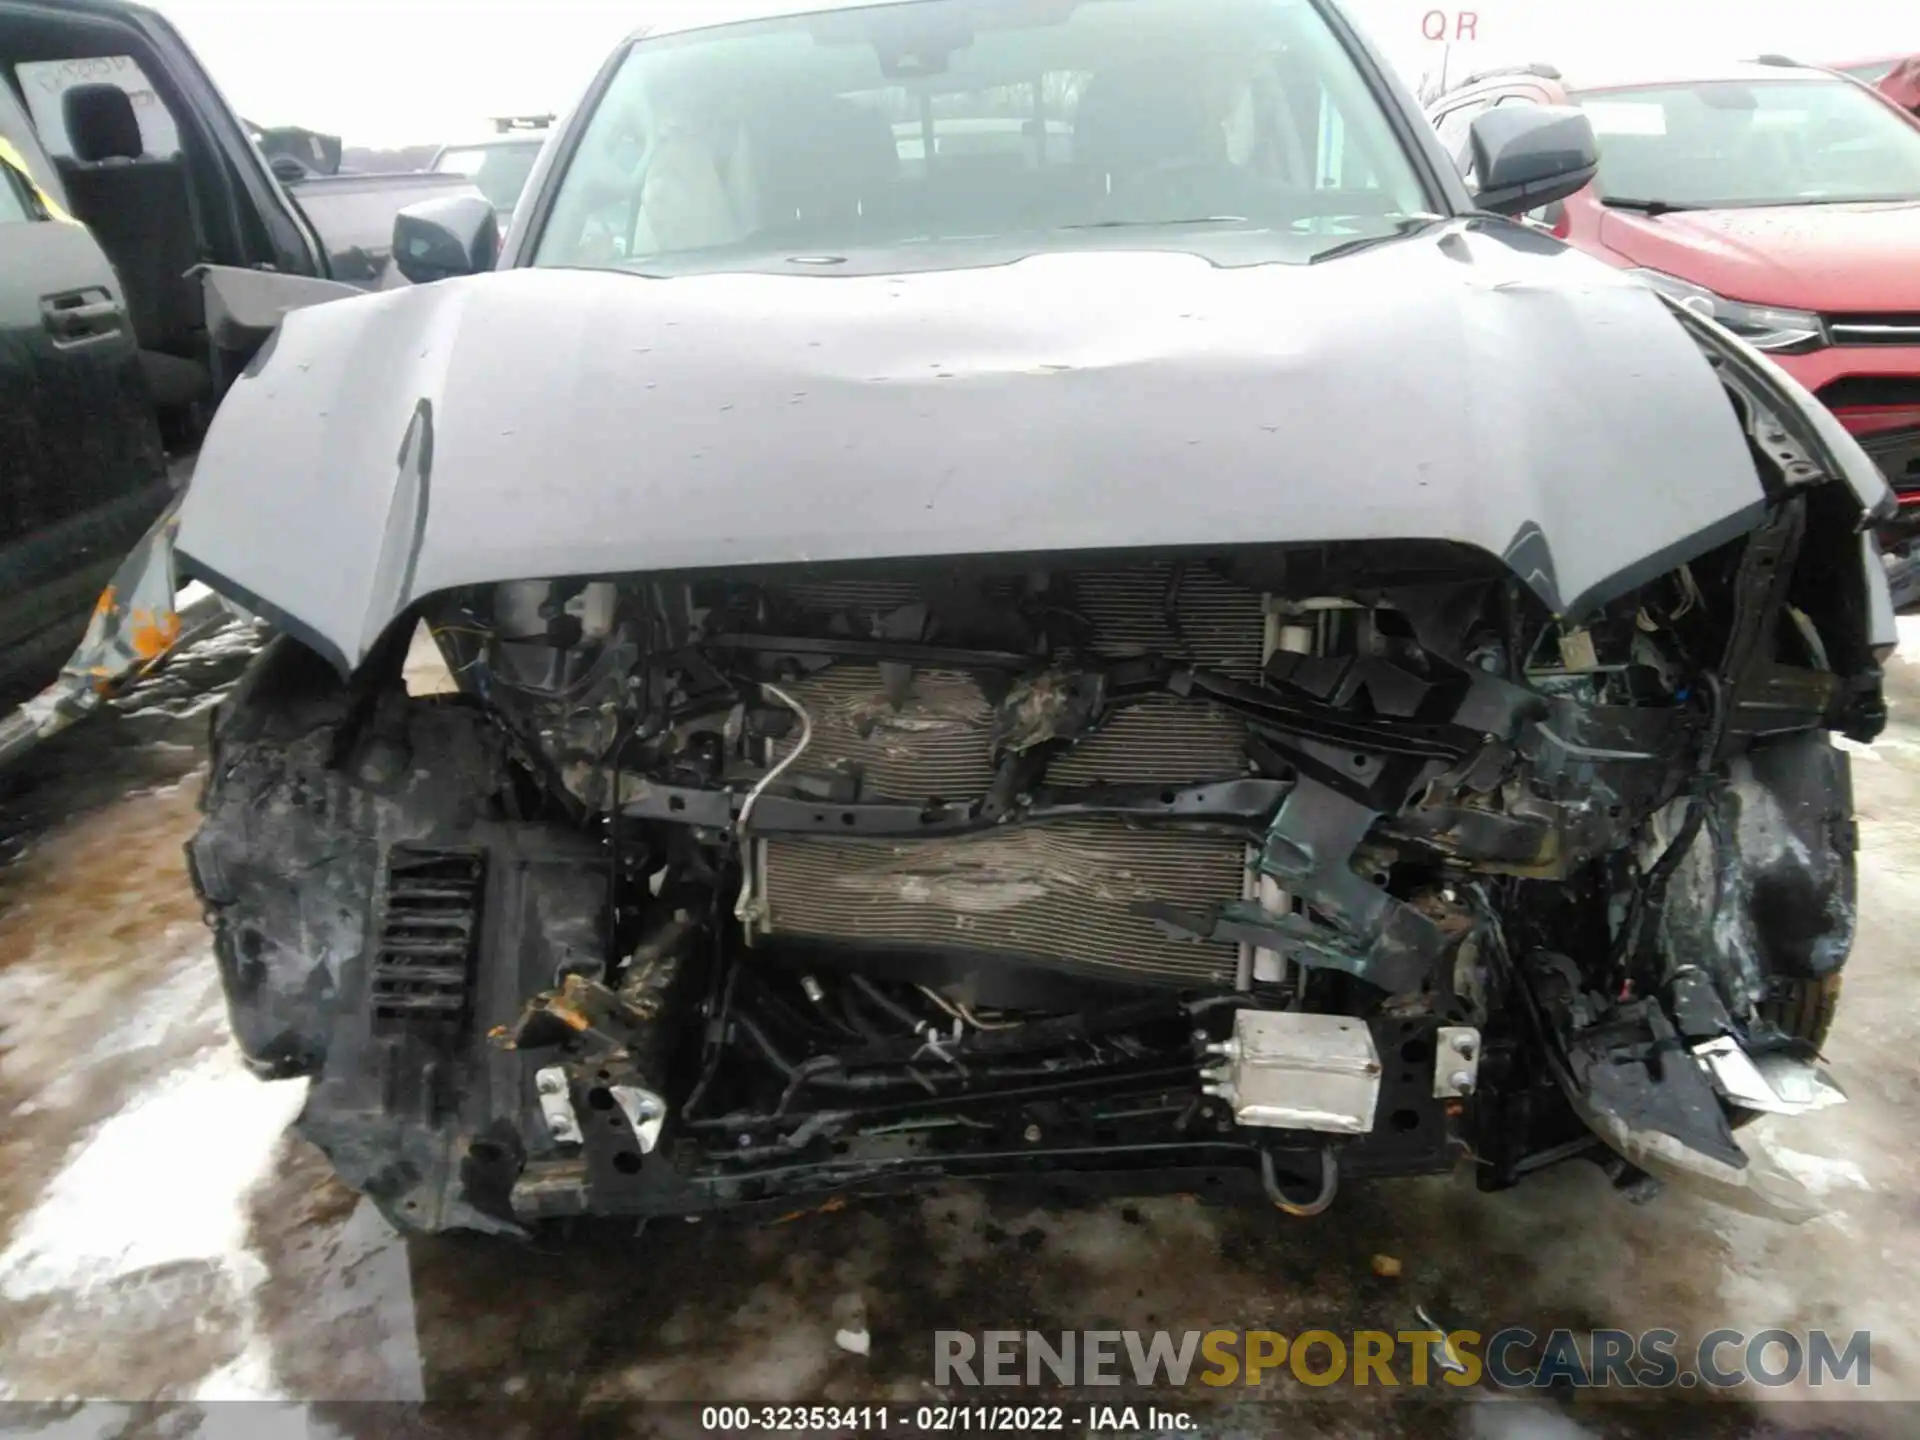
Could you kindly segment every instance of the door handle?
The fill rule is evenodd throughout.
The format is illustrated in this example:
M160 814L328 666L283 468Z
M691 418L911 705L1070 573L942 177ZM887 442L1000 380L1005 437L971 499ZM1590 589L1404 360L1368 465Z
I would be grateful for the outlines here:
M125 317L125 309L102 290L90 290L43 297L40 304L43 327L59 340L74 341L119 332Z

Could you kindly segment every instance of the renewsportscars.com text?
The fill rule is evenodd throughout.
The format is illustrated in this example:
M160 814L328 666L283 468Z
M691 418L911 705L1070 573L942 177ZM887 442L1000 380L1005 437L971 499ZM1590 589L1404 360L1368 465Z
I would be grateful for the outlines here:
M1689 1346L1671 1329L1536 1332L1511 1326L1496 1332L1424 1330L1284 1333L1264 1330L1020 1332L935 1332L933 1379L935 1386L1252 1386L1283 1377L1308 1386L1448 1386L1669 1388L1810 1385L1870 1386L1872 1373L1870 1332L1714 1329Z

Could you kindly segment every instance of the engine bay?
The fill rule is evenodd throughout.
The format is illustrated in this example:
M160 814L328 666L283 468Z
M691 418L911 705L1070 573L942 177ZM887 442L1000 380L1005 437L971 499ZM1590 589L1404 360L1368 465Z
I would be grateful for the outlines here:
M1473 549L1428 541L885 563L495 584L441 595L420 610L457 693L407 694L402 630L345 682L294 637L278 641L218 721L206 822L189 853L218 938L238 1039L261 1074L315 1077L300 1127L403 1226L520 1231L554 1217L793 1205L971 1175L1124 1189L1257 1187L1290 1214L1325 1208L1343 1177L1445 1170L1470 1156L1488 1188L1574 1155L1596 1159L1628 1190L1676 1178L1778 1213L1796 1198L1750 1163L1733 1132L1756 1112L1808 1110L1842 1098L1816 1061L1854 924L1851 792L1829 729L1869 739L1881 721L1875 657L1855 644L1829 557L1862 554L1832 493L1781 486L1757 530L1652 578L1576 625L1549 615L1512 569Z

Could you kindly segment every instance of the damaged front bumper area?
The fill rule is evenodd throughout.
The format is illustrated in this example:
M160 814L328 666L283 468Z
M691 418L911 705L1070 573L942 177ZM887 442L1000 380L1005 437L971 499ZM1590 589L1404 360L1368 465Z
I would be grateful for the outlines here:
M1884 588L1873 589L1862 504L1731 363L1722 376L1754 440L1769 499L1751 533L1651 572L1643 585L1579 620L1550 615L1513 570L1477 550L1425 541L1223 547L1202 553L907 562L498 584L435 596L346 680L291 637L275 641L223 710L192 872L213 924L237 1040L261 1075L313 1077L300 1128L402 1227L522 1233L550 1217L796 1207L957 1177L1024 1178L1112 1191L1245 1185L1292 1214L1325 1209L1342 1178L1441 1171L1470 1155L1489 1189L1574 1155L1600 1160L1625 1187L1673 1177L1769 1214L1805 1213L1805 1199L1738 1144L1743 1120L1838 1099L1817 1060L1854 930L1854 834L1847 762L1829 732L1870 740L1880 726ZM432 633L459 693L409 696L401 672L413 620Z

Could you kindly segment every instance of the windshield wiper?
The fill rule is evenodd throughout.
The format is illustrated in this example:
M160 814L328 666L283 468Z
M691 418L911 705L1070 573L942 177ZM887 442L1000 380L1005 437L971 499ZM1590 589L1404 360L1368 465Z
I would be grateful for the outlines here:
M1212 215L1208 216L1146 220L1119 219L1069 224L1055 227L1062 230L1086 230L1132 228L1150 228L1233 223L1247 223L1247 217L1236 215Z
M1308 264L1318 264L1326 260L1344 257L1386 242L1411 235L1446 218L1438 215L1425 214L1413 216L1403 216L1392 222L1392 227L1386 232L1352 237L1315 253L1309 259Z
M1642 212L1653 218L1668 213L1683 212L1701 208L1693 205L1669 202L1657 199L1643 199L1612 197L1604 197L1601 202L1604 206Z

